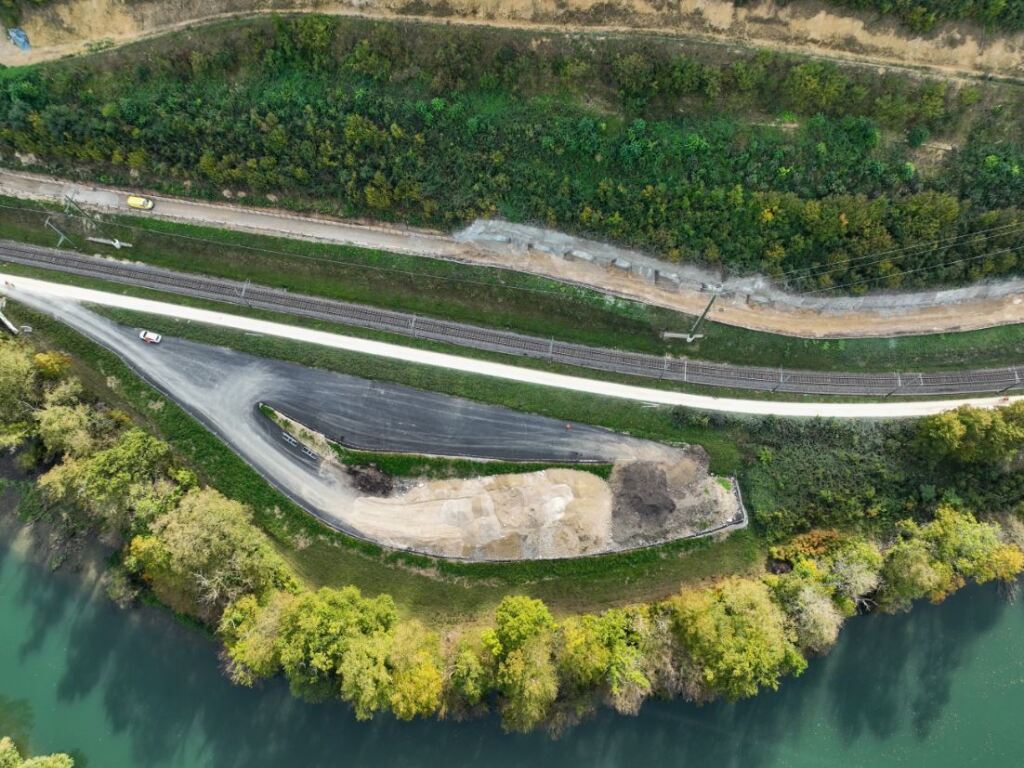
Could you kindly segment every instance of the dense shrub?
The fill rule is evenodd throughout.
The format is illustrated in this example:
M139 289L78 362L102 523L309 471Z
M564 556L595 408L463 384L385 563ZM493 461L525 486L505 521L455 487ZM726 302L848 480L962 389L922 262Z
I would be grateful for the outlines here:
M53 171L104 178L211 197L225 188L262 196L273 192L286 205L451 228L480 216L502 216L575 230L648 248L668 259L766 272L794 286L856 292L1016 273L1022 235L1020 149L993 136L973 140L937 173L919 174L904 136L907 130L942 132L959 126L965 111L958 94L942 83L869 76L829 64L766 53L727 61L697 60L667 46L609 43L597 50L555 35L536 42L510 33L424 27L405 35L389 26L307 16L290 21L259 21L197 32L189 43L163 41L152 56L142 46L87 60L14 70L0 80L0 150L10 163L14 152L31 153ZM771 119L781 108L796 115L793 127ZM599 111L582 103L584 94L611 105ZM1014 126L1012 103L1002 120ZM901 132L896 141L884 137L888 128Z

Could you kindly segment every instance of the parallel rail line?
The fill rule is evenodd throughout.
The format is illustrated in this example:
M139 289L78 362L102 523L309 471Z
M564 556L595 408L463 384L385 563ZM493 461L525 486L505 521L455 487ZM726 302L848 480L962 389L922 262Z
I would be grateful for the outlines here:
M180 295L217 301L484 350L622 374L695 385L757 391L848 396L911 396L979 394L1024 389L1024 366L941 372L848 373L742 366L600 348L532 336L341 301L291 293L285 290L204 275L183 273L159 267L8 241L0 241L0 261L27 265Z

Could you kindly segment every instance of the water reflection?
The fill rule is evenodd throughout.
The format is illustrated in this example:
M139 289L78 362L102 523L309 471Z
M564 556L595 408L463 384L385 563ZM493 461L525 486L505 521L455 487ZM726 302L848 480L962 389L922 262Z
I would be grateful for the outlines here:
M235 768L343 766L620 766L647 765L765 768L772 766L860 765L840 756L846 750L869 751L889 740L923 743L931 737L951 701L951 687L963 662L973 657L975 646L1003 621L1007 606L993 588L969 588L938 609L922 605L906 616L857 618L845 628L840 644L828 658L814 660L802 679L785 681L781 691L734 705L719 703L700 708L677 702L650 703L636 719L604 713L554 742L543 735L506 736L493 719L469 723L399 723L387 718L360 725L342 705L306 705L291 698L282 682L272 682L255 691L234 687L223 678L214 643L155 608L122 612L72 574L54 574L13 554L2 564L3 591L13 595L25 625L18 632L17 659L28 666L42 662L51 635L60 639L60 656L39 667L52 672L56 700L55 717L75 717L80 708L98 705L112 739L130 742L131 765ZM24 700L0 699L0 730L25 735L35 727L30 704ZM96 749L85 749L92 764L118 768Z
M13 740L20 750L25 751L34 727L34 713L30 702L26 699L15 699L0 695L0 738L7 736Z

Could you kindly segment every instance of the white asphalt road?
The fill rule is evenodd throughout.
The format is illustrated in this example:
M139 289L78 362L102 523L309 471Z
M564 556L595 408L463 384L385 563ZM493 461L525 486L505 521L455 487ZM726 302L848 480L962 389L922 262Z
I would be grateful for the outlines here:
M655 389L560 374L473 359L229 314L32 279L0 272L1 290L16 300L20 292L120 308L225 327L392 359L507 380L659 405L679 406L732 413L797 417L876 418L916 417L936 413L965 404L980 407L995 407L1024 397L994 397L931 401L896 401L873 403L837 403L789 402L724 398Z

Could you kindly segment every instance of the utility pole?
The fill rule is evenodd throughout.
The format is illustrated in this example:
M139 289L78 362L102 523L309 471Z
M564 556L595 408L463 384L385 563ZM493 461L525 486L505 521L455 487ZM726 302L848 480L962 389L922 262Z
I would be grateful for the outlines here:
M99 221L98 216L87 211L77 204L73 197L69 194L65 194L64 199L64 205L65 213L78 216L95 221ZM75 213L70 213L70 209L74 209Z
M51 219L48 216L44 224L45 226L50 228L58 234L60 238L56 248L60 248L66 240L73 245L75 245L74 241L63 233L56 225L52 223Z
M1010 389L1020 386L1020 378L1018 370L1015 366L1011 370L1014 376L1015 381L1013 383L1009 384L997 393L1001 395Z
M681 338L685 339L688 344L698 339L703 338L703 334L697 332L701 324L707 316L718 295L715 292L699 317L698 317L688 333L670 332L667 331L662 333L662 339L668 339Z
M773 393L778 391L785 382L784 370L780 364L779 371L779 380L777 385L771 390Z

